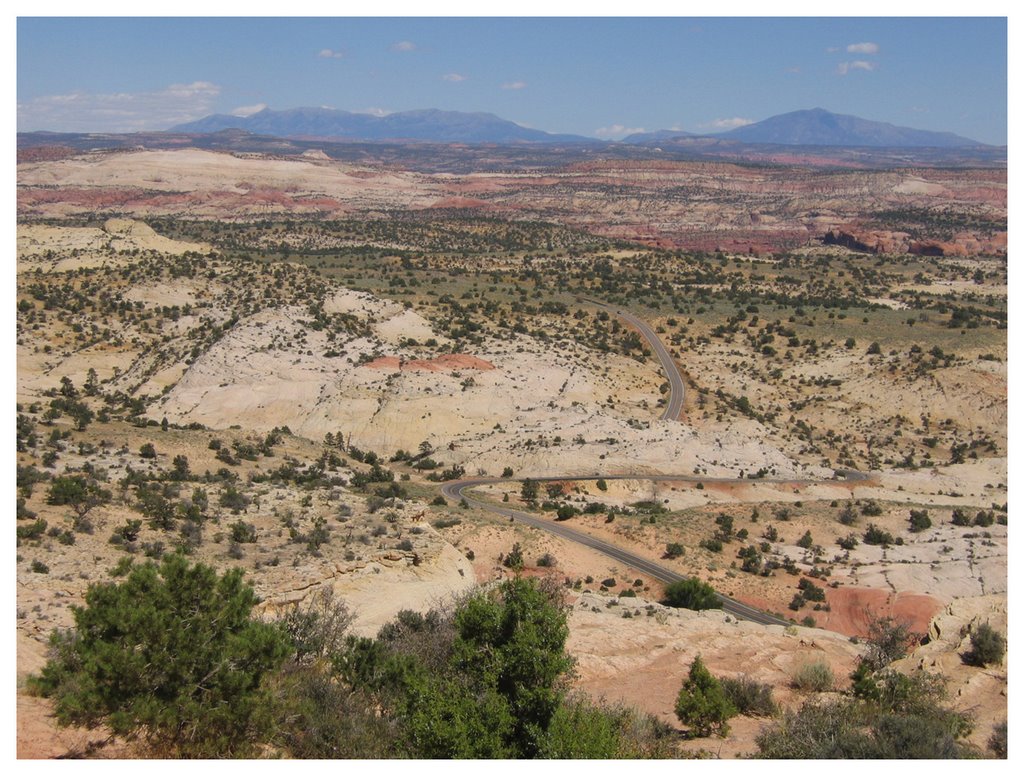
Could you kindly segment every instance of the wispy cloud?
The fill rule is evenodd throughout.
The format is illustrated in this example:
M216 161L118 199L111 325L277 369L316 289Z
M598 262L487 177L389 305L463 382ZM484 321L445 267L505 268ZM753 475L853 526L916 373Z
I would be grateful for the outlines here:
M594 130L594 135L599 138L604 139L619 139L632 134L641 133L647 131L642 127L630 127L620 124L614 124L607 127L602 127Z
M448 73L442 76L443 80L451 82L461 82L467 80L467 77L458 73Z
M879 50L878 44L871 42L864 42L847 45L846 49L847 53L862 54L866 54L870 55L877 54Z
M516 81L512 82L503 83L501 86L502 89L511 90L520 90L526 88L527 86L526 82L522 81Z
M415 43L407 40L403 40L392 44L391 49L392 51L401 52L410 52L416 50L417 47Z
M737 117L731 118L718 118L706 123L700 124L701 128L725 130L732 129L748 125L754 123L752 119Z
M346 57L346 52L342 50L334 50L329 48L325 48L320 50L317 56L320 58L325 58L340 59Z
M221 87L208 81L196 81L188 84L172 84L161 90L146 92L95 93L79 91L64 94L39 96L18 104L18 127L20 131L42 130L81 132L95 131L110 132L125 132L159 130L198 119L213 112Z
M241 106L236 108L231 111L231 115L242 117L246 117L258 113L268 107L265 103L259 103L259 104L248 106Z
M844 62L839 63L837 71L839 75L847 75L850 71L857 70L872 71L876 69L875 63L862 60L854 60L856 61Z
M392 111L378 107L366 107L368 108L356 109L351 112L372 115L378 117L388 116Z

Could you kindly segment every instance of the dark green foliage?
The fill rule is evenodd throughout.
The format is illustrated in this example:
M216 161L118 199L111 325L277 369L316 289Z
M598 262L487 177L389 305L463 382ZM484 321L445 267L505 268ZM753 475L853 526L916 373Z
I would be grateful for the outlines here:
M971 518L963 508L954 509L951 517L951 521L953 525L964 527L971 525Z
M140 486L137 492L138 499L135 508L146 517L154 528L167 531L172 530L175 526L176 506L169 492L155 484L148 487Z
M755 545L750 545L738 551L737 557L743 560L741 567L742 571L754 574L760 573L763 563L763 557L761 551Z
M18 525L16 531L18 545L23 541L36 540L43 536L47 528L47 521L43 519L37 519L25 525Z
M855 523L858 517L857 513L853 506L852 502L848 502L840 511L838 517L839 522L845 525L851 525Z
M236 521L230 525L230 532L231 540L238 543L255 543L257 539L257 532L255 526L249 523L242 521Z
M556 512L556 520L563 521L569 519L581 513L579 511L575 506L564 504L559 506Z
M877 545L888 546L897 542L893 536L872 523L868 527L863 536L863 543L870 545Z
M264 737L271 720L261 678L281 664L291 648L281 629L249 619L257 597L236 569L219 576L212 568L199 564L192 566L182 556L170 555L158 566L152 563L133 568L124 582L92 585L87 592L85 608L74 607L75 629L53 635L51 658L34 684L54 701L59 723L93 726L103 722L121 736L144 735L157 752L185 756L242 756Z
M813 541L812 536L809 530L795 543L800 547L805 549L809 549L813 545Z
M503 561L503 565L514 570L522 569L524 564L524 559L521 547L519 543L515 543L510 551L505 557Z
M723 737L728 734L729 727L726 721L736 714L737 710L727 697L720 683L707 669L698 655L691 664L688 676L677 697L675 711L677 718L690 729L691 736L702 737L717 734Z
M1004 636L995 630L987 623L982 623L971 632L971 648L964 656L964 661L971 665L982 667L987 665L1001 663L1006 651L1006 640Z
M927 529L931 527L932 523L927 510L911 510L909 519L910 529L911 532L919 532Z
M734 678L719 678L725 698L736 708L737 713L750 716L773 716L778 712L778 707L774 700L772 688L769 684L758 682L746 675Z
M875 500L867 500L862 506L861 511L864 516L880 516L882 513L882 508Z
M494 688L507 706L513 720L509 745L522 756L534 756L539 753L542 738L561 700L561 681L572 667L574 660L563 651L568 632L565 611L553 602L531 579L515 579L503 583L496 591L478 594L463 604L455 616L456 638L453 647L453 663L477 682Z
M145 443L140 447L139 454L142 458L149 459L155 459L157 455L156 449L152 443Z
M721 552L723 549L723 544L720 538L716 536L701 541L699 545L702 548L706 549L711 552Z
M711 585L694 578L689 578L668 585L665 589L665 603L670 606L698 610L716 608L721 608L722 604Z
M994 514L992 510L984 511L986 510L981 510L976 515L973 522L973 525L979 527L990 527L994 521Z
M825 596L824 589L816 585L806 578L801 578L798 584L798 588L802 591L802 595L807 601L820 602L825 601Z
M185 455L176 455L172 463L173 468L169 476L170 479L177 481L185 481L191 478L191 476L188 459Z
M681 543L670 543L666 545L666 549L663 557L669 559L674 559L683 556L685 553L685 549Z
M845 537L842 537L837 540L837 544L842 548L846 550L851 550L858 546L859 542L854 534L851 533Z
M596 703L585 697L574 696L564 700L552 719L538 756L549 759L562 759L665 758L673 756L673 740L671 728L653 717L625 707Z
M52 481L47 498L47 504L62 506L66 505L71 507L78 516L83 517L96 506L110 502L111 494L108 490L103 489L93 480L81 475L56 476Z
M368 692L386 716L399 721L398 742L403 755L424 758L501 758L542 756L546 748L572 744L561 738L552 743L548 732L565 696L566 680L573 662L563 649L568 633L565 609L533 580L516 578L488 591L480 591L465 599L452 615L404 612L382 629L377 640L349 639L345 652L336 662L339 674L356 692Z
M531 502L536 501L539 494L539 484L535 481L528 479L523 481L521 488L521 496L524 501Z
M220 505L229 509L236 514L240 513L243 510L249 505L250 501L249 497L241 493L232 485L227 485L222 492L219 501Z

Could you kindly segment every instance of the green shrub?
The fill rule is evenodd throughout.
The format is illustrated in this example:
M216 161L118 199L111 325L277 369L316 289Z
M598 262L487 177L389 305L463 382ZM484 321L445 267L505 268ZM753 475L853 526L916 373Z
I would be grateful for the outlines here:
M663 557L669 559L674 559L683 556L685 553L685 549L683 545L679 543L670 543L666 545L666 549Z
M968 664L981 667L991 664L1001 663L1006 651L1006 640L1004 636L996 631L987 623L982 623L972 631L970 638L971 642L971 649L964 655L964 659Z
M714 590L710 585L695 578L690 578L669 584L665 589L665 596L664 603L673 607L699 610L723 607L722 603L718 598Z
M687 679L684 683L677 697L675 708L677 718L690 729L691 737L705 737L714 733L723 737L727 735L729 727L726 721L738 712L727 697L720 683L707 669L698 655L691 664Z
M230 536L232 541L239 543L255 543L257 540L257 532L255 526L249 523L240 520L230 525Z
M863 536L863 543L870 545L875 545L888 546L895 543L894 537L889 533L883 530L876 525L872 523L868 527Z
M134 568L123 582L90 585L84 607L73 607L75 629L53 633L51 658L32 685L53 699L59 724L95 725L104 722L113 732L130 738L143 734L158 755L232 757L250 752L268 731L272 720L266 693L260 688L263 675L279 666L292 648L280 628L249 619L257 597L237 569L220 576L202 563L192 566L180 555L170 555L158 566L150 562Z
M522 551L521 545L517 542L510 551L504 558L503 565L508 568L515 570L519 570L523 568L524 564L524 557Z
M932 523L927 510L910 510L909 524L911 532L920 532L931 527Z

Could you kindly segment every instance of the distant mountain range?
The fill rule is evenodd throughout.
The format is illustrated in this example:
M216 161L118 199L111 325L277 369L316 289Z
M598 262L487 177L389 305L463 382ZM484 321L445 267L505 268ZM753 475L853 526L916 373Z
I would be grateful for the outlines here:
M796 111L772 117L759 122L743 126L718 135L722 138L748 143L762 143L790 145L893 147L933 147L948 148L983 145L977 141L946 132L937 132L900 127L887 123L871 121L850 115L837 114L819 108Z
M266 109L246 117L217 114L192 122L175 126L169 131L187 133L213 133L230 129L244 130L254 134L288 138L327 138L354 141L412 141L436 143L491 143L495 144L600 143L597 139L577 135L554 134L522 126L489 113L470 113L430 109L400 112L381 116L324 108L298 108L279 111ZM675 139L701 137L748 144L889 148L957 148L983 146L979 142L950 133L913 129L831 112L819 108L786 113L721 133L701 135L671 129L632 134L620 142L628 144L645 145L669 142Z
M243 129L255 134L290 137L342 138L352 140L406 140L447 143L537 143L600 142L583 136L550 133L522 126L489 113L470 113L430 109L399 112L381 116L324 108L298 108L279 111L266 109L246 117L217 114L192 122L175 126L169 131L191 133L210 133L231 129Z

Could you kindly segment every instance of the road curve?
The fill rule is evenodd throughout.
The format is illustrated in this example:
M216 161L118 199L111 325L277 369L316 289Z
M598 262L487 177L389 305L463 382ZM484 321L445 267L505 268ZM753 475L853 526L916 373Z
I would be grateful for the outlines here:
M593 549L667 584L686 579L685 576L642 557L567 526L562 523L548 520L514 509L482 501L467 495L466 491L483 484L510 480L500 480L492 478L481 478L444 483L441 489L442 494L447 498L457 501L464 499L468 504L548 532ZM716 592L723 610L739 618L766 625L790 625L788 621L747 605ZM612 475L603 479L643 479L677 481L692 481L696 478L680 476L663 476ZM570 479L550 477L546 478L534 478L535 481L550 481ZM576 479L596 480L600 477L572 477ZM778 480L774 482L798 482Z
M479 500L467 495L466 491L481 485L511 480L492 478L478 478L446 482L440 490L445 497L457 501L465 500L468 504L520 522L594 549L664 583L670 583L686 579L683 575L644 558L560 523L540 518L525 512ZM670 388L668 403L662 415L662 420L679 420L685 396L685 384L670 353L657 335L646 322L630 313L594 299L584 299L588 302L617 315L638 330L648 341L657 355L667 376ZM802 485L821 483L821 480L801 479L754 479L699 477L688 475L596 475L590 476L578 476L568 475L530 478L538 482L573 480L638 480L692 482L752 483L757 482ZM742 603L719 593L715 593L725 611L739 618L767 625L789 625L789 621ZM866 481L869 475L855 470L836 470L835 479Z
M661 363L669 384L669 395L666 407L661 417L664 420L678 420L684 403L685 395L685 383L679 371L671 354L656 333L646 322L629 312L593 299L587 299L587 301L607 311L614 313L639 331L651 346Z

